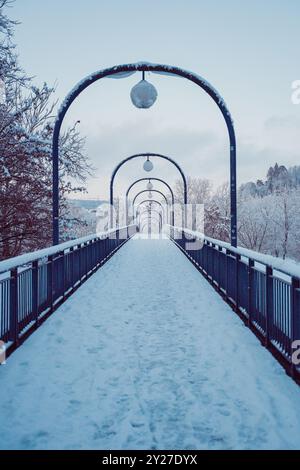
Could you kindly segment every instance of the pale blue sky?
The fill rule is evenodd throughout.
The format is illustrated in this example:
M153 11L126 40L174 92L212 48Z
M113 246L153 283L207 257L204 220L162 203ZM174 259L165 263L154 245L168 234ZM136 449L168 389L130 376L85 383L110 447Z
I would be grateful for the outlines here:
M57 96L60 101L75 83L93 71L112 65L143 60L177 65L194 71L203 76L217 88L226 101L235 120L238 146L238 176L239 182L263 177L269 165L277 161L286 165L300 164L299 153L300 105L293 105L290 98L292 81L300 79L300 4L299 0L243 0L180 1L88 0L81 2L69 0L17 0L9 15L23 23L17 27L16 37L21 63L28 73L35 76L37 82L58 83ZM151 75L147 78L157 87L159 95L157 103L149 110L136 110L129 100L130 89L140 78L136 75L123 80L102 80L82 94L67 115L68 124L80 118L82 132L87 135L88 152L97 170L89 183L90 196L106 197L108 193L108 182L111 172L120 159L137 152L154 151L173 156L188 174L210 178L217 184L226 180L228 175L228 142L224 123L214 103L199 88L184 80ZM117 190L122 191L136 178L143 176L141 164L134 162L121 172L117 182ZM153 176L164 176L172 183L177 174L165 164L157 164Z

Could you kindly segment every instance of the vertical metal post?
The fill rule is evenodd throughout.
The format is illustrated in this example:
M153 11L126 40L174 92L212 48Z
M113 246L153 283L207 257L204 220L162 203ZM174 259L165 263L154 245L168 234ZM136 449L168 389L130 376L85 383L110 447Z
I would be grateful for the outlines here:
M47 273L47 291L48 305L51 311L53 309L54 291L54 275L53 270L54 272L53 266L54 262L53 259L53 255L49 255L51 256L48 256Z
M114 226L114 209L113 192L113 185L111 182L110 187L110 228L112 229Z
M249 259L248 262L248 325L249 327L252 323L252 310L253 306L252 305L253 285L253 277L254 261L251 259Z
M268 266L266 266L266 317L265 346L268 347L272 336L273 314L273 272L272 267Z
M70 284L72 285L68 286L73 289L75 281L74 280L74 247L72 247L74 246L70 247Z
M35 322L36 326L38 326L39 302L39 292L38 271L38 264L39 264L38 260L36 260L32 262L32 318Z
M239 265L241 257L241 255L237 254L235 254L235 291L236 311L240 310L239 309Z
M62 293L63 299L65 299L66 285L66 261L64 253L64 251L60 251L58 255L60 259L61 270L62 284Z
M231 205L230 203L231 217L231 244L233 247L237 247L237 189L236 166L236 141L234 131L232 126L229 131L230 139L230 199Z
M54 130L53 135L53 147L52 154L53 162L52 160L53 168L53 172L52 176L53 178L52 201L53 211L52 215L53 219L53 245L59 245L59 132L60 126L57 120Z
M228 288L229 284L229 280L228 269L229 265L228 260L230 255L227 249L225 249L225 292L227 299L229 296Z
M175 216L174 209L174 205L172 202L171 207L171 225L174 226L175 224Z
M191 214L192 220L192 230L195 231L196 231L196 219L197 215L196 210L196 205L194 202L191 206L192 210L192 216Z
M148 238L150 238L151 232L151 220L150 213L150 209L148 209Z
M10 273L10 321L9 336L9 340L17 344L18 342L18 268L13 268Z
M292 359L293 349L292 345L294 341L300 340L300 279L292 277L291 286L291 337L290 354ZM296 371L296 364L291 363L291 374L294 378Z
M221 269L223 269L223 265L222 267L220 261L222 258L222 247L218 245L218 282L217 286L219 293L221 290Z
M86 243L83 243L82 250L84 262L84 267L83 276L86 277L87 275L88 267L87 269L88 260L87 256L88 256L87 252L87 248L88 242L84 242Z

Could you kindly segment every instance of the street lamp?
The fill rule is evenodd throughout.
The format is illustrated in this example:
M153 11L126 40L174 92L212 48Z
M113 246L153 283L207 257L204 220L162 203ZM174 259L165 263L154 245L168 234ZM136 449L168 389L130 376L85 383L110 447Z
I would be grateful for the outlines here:
M147 109L151 107L155 102L157 98L157 91L155 87L145 79L145 73L143 70L142 80L135 85L132 89L130 95L132 102L134 106L140 109Z
M147 188L150 192L153 188L153 185L150 180L149 178L149 181L147 185Z
M148 156L147 159L144 163L143 168L145 171L149 172L153 170L153 164L150 160Z

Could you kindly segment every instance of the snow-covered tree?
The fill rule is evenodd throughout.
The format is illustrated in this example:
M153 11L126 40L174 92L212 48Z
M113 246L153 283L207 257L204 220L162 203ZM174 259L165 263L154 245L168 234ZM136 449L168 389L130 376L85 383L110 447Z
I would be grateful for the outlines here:
M230 198L229 183L226 182L217 187L213 194L206 210L205 229L205 233L209 236L225 241L230 242Z
M82 237L96 233L96 227L97 223L96 210L92 210L82 207L75 202L71 200L67 200L66 203L65 212L62 223L62 240L67 241L73 239Z
M17 255L23 252L47 246L51 243L51 210L52 168L51 147L53 116L56 103L53 99L54 89L45 84L41 87L36 87L31 78L26 76L19 66L14 44L12 43L14 23L5 14L5 8L10 2L4 0L0 1L0 78L4 91L0 105L0 259ZM84 140L80 135L75 125L62 135L60 145L60 183L61 209L63 214L66 206L66 198L72 191L83 190L82 186L89 171L89 166L84 151Z

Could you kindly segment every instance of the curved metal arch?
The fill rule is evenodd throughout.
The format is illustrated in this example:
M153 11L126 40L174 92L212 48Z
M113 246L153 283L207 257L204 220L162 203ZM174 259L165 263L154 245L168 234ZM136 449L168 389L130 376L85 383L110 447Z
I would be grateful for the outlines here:
M139 230L142 232L143 232L145 226L148 226L148 232L153 222L157 222L157 223L159 227L159 231L161 234L162 230L162 225L161 221L153 218L150 218L150 221L148 221L144 222L142 226L140 227L143 227Z
M158 222L162 223L162 218L161 214L156 211L151 211L154 213L158 215L159 217L159 219L157 219L153 217L150 216L150 220L152 217L152 219L157 221ZM144 212L140 215L143 215L145 213L146 215L146 212ZM140 225L140 221L139 219L139 223Z
M163 214L164 212L163 207L161 203L158 201L151 199L146 199L148 200L141 201L138 205L136 209L136 213L138 211L140 206L146 202L156 203L157 204L161 207L162 211ZM153 208L149 209L152 210L152 209Z
M161 223L162 223L163 218L162 213L155 209L151 208L152 209L146 209L143 211L137 214L137 216L139 219L139 223L140 225L141 218L144 214L146 216L152 213L158 216ZM150 217L151 219L151 214Z
M140 232L143 232L144 228L148 225L148 222L145 222L142 227L141 226Z
M215 88L207 81L202 77L190 71L174 66L163 64L155 64L147 62L138 62L136 63L124 64L111 67L98 71L85 78L68 94L60 108L54 125L53 136L53 148L52 152L53 160L53 245L59 244L59 140L61 127L66 114L69 108L73 102L84 90L95 82L105 77L112 76L116 76L121 74L128 75L137 71L146 72L160 72L164 74L180 76L194 83L204 90L213 100L216 104L221 112L226 124L229 138L230 150L230 178L231 200L231 245L237 246L237 206L236 161L236 138L232 118L226 104Z
M175 202L174 193L171 187L167 182L162 179L155 177L143 177L145 178L141 178L133 182L129 187L126 192L126 197L130 196L129 195L130 190L138 183L142 181L158 181L162 183L169 189L171 195L172 201L173 206Z
M129 187L126 192L126 199L125 203L126 211L126 222L128 226L129 224L128 209L128 198L130 190L138 183L142 181L157 181L163 183L169 190L171 195L172 205L170 213L171 221L171 225L175 226L174 225L174 208L175 200L174 193L170 185L162 179L154 177L147 178L145 177L146 178L141 178L133 182Z
M168 201L166 197L161 191L152 189L151 192L154 192L159 194L163 196L165 200L166 206L166 220L169 221L169 206ZM135 198L134 199L132 205L134 211L134 205L137 198L140 195L147 192L148 194L149 190L145 189L147 190L143 190L136 194ZM157 202L155 199L154 202ZM152 199L151 200L152 202Z
M156 193L157 193L163 196L164 199L167 206L169 205L168 202L167 198L166 197L162 192L158 190L152 189L151 192ZM142 194L147 192L148 194L149 192L149 190L145 189L147 190L143 190L136 194L136 195L133 200L132 205L134 206L136 200L138 196Z
M142 227L139 229L141 234L142 233L143 233L144 228L149 225L148 224L147 222L145 223L144 223Z
M152 209L146 209L143 211L139 213L138 214L139 218L140 217L144 214L153 212L154 213L158 215L162 218L162 213L155 209L151 208Z
M151 221L150 224L149 223L149 221L145 222L144 222L140 229L139 228L140 232L143 232L144 229L147 225L148 229L148 234L149 232L149 227L150 229L149 225L151 226ZM155 219L157 223L158 221L159 227L159 231L162 232L162 226L160 222L161 221L159 221L156 219Z
M114 182L116 175L122 166L129 161L138 158L160 158L166 160L171 163L176 167L180 174L183 182L184 192L183 190L184 206L184 225L186 225L186 217L187 195L187 181L184 173L179 164L169 156L164 155L156 153L138 153L140 154L135 154L128 157L122 160L115 168L112 174L110 182L110 194L111 216L111 228L113 224L113 212L114 190Z
M162 214L159 212L155 210L152 210L148 212L151 213L151 212L155 215L159 216L160 220L162 218ZM140 219L143 215L147 215L148 211L144 211L140 213L139 215ZM157 218L156 220L158 220Z
M159 228L161 232L162 228L162 214L154 209L150 209L152 210L146 210L139 214L139 220L138 224L140 227L141 223L141 216L144 214L148 214L148 222L149 224L149 219L152 220L154 220L159 223ZM149 218L149 213L153 213L152 212L159 216L159 219L157 219L151 216Z
M140 220L141 215L148 213L148 214L152 212L157 214L159 215L161 219L161 224L162 222L162 217L164 213L163 210L163 206L157 201L148 200L144 201L143 201L138 205L136 213L136 220L138 216ZM145 208L145 210L141 212L140 211L140 207L144 202L148 202L148 201L157 203L161 208L161 212L160 212L156 209L151 207Z
M143 231L144 227L148 225L148 222L149 221L145 222L141 225L141 231ZM154 220L160 224L160 220L159 222L156 218L156 220ZM161 226L160 229L161 231Z

